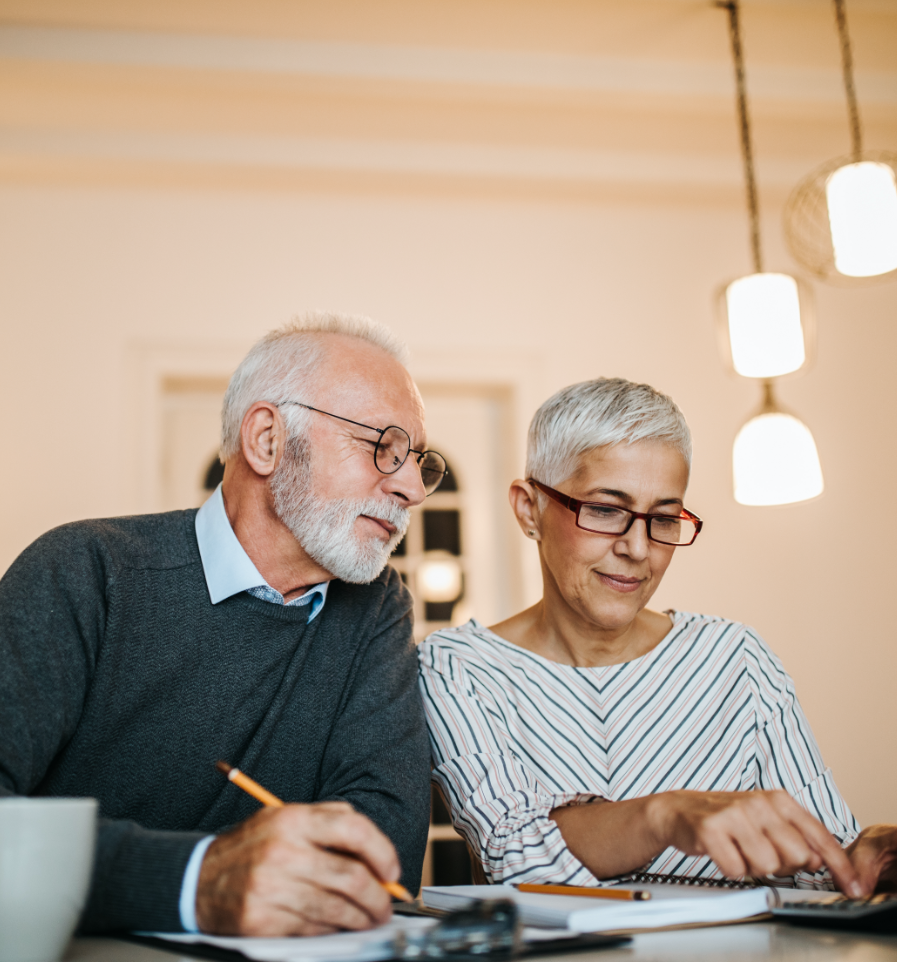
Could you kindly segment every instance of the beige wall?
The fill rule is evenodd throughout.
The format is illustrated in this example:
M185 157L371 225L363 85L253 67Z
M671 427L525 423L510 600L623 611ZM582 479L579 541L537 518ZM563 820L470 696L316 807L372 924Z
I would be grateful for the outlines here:
M42 139L21 140L24 122L0 102L0 411L4 467L0 482L0 571L41 531L68 520L153 509L159 425L151 397L153 376L160 373L221 376L257 336L305 307L365 312L390 324L411 344L421 378L504 384L512 391L518 472L526 421L538 403L561 385L602 374L648 381L676 397L693 427L697 451L688 504L707 521L699 544L679 553L656 598L657 604L721 614L754 624L791 671L827 761L861 821L897 820L897 778L889 740L897 731L893 694L897 652L891 620L897 522L889 504L897 467L892 420L897 406L897 284L850 290L815 285L820 355L811 373L782 385L782 399L815 431L827 487L816 503L772 509L738 507L731 497L730 457L733 435L760 399L754 385L726 376L715 350L711 297L718 284L748 270L745 217L740 202L729 89L697 118L710 130L723 129L719 157L708 147L707 191L681 165L658 186L656 174L619 175L598 166L577 177L554 154L523 178L507 171L522 155L501 155L492 171L458 172L458 135L433 147L440 170L374 170L363 159L350 171L335 161L237 164L228 159L158 162L145 141L124 161L98 134L75 160L62 121L42 115ZM779 213L792 171L807 170L830 154L825 126L814 154L782 136L778 185L765 193L764 236L770 268L794 269L782 246ZM886 90L875 109L883 146L897 147L895 107ZM0 61L26 90L51 82L31 61ZM520 540L528 599L538 591L532 544ZM651 171L671 170L654 143ZM383 132L378 144L402 154L403 146ZM779 4L793 19L809 5ZM696 18L699 5L667 5ZM658 107L630 119L649 124ZM788 112L773 101L764 117ZM818 103L803 113L829 116Z

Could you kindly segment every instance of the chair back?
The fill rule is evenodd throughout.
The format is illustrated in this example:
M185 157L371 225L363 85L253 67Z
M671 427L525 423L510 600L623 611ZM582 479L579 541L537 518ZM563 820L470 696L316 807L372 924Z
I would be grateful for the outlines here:
M478 885L485 885L490 884L486 876L479 858L468 843L467 847L471 868L472 883Z

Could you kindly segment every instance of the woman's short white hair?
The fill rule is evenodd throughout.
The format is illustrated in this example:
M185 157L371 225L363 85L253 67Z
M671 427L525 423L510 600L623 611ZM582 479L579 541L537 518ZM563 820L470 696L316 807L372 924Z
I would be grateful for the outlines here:
M587 452L606 445L656 439L668 443L681 453L690 469L692 457L692 444L690 431L683 415L672 399L646 384L636 384L620 378L600 378L565 387L544 402L533 417L528 434L526 478L533 478L553 487L570 478L578 468L580 459Z
M308 312L294 318L291 322L269 333L254 345L233 374L223 400L220 457L223 462L240 450L242 421L249 408L259 400L278 404L290 399L312 403L317 370L326 347L325 339L315 335L330 333L362 339L380 348L403 365L407 365L409 358L408 348L387 327L364 316L319 312ZM297 436L307 424L309 412L293 405L283 409L282 414L292 438Z

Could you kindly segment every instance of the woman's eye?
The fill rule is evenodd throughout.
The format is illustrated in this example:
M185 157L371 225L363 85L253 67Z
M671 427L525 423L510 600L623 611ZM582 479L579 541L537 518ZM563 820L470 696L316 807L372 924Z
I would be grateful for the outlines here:
M652 524L657 526L661 529L670 529L679 525L681 520L677 517L671 516L660 516L656 515L652 517Z
M609 506L594 505L587 508L588 512L592 517L605 519L618 517L624 512L620 509Z

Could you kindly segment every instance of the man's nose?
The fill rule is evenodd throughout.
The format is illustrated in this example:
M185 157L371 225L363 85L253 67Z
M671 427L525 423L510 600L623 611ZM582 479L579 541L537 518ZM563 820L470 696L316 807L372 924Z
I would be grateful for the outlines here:
M421 504L426 496L426 492L417 460L413 453L410 453L399 470L387 476L387 489L389 493L402 499L411 507Z

